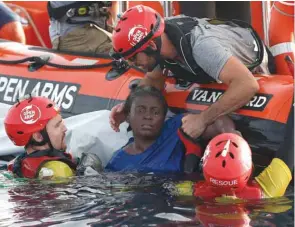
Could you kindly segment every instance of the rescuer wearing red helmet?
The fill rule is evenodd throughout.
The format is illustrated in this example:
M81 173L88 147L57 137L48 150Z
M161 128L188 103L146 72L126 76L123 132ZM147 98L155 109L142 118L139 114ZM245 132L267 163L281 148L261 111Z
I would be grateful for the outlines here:
M41 97L36 97L29 96L25 100L19 101L10 108L5 118L4 123L6 132L11 141L17 146L25 146L25 153L19 156L8 165L8 169L19 177L32 178L38 177L42 178L69 177L73 175L76 165L70 154L65 152L66 147L65 140L65 134L67 130L66 126L64 124L62 117L59 113L59 109L54 102L47 98Z
M203 174L206 180L204 181L194 183L190 182L184 182L177 185L178 191L182 194L186 194L187 195L193 193L195 197L209 198L213 198L225 196L233 196L242 199L257 199L283 196L292 178L290 170L284 162L278 158L274 158L269 166L253 180L251 179L252 169L253 167L251 150L248 144L241 136L230 133L225 133L217 136L210 141L205 151L203 158Z
M227 21L193 18L181 15L164 19L152 8L142 5L138 5L130 8L122 14L113 32L113 58L125 58L148 72L139 85L151 85L163 90L166 77L162 73L164 69L168 69L176 79L188 82L202 83L221 82L228 85L228 89L220 99L199 114L189 114L182 119L182 127L184 132L193 138L199 137L205 130L207 126L212 124L219 116L228 114L248 103L258 90L259 86L251 72L261 72L268 73L266 48L250 25L236 21ZM119 104L112 109L110 117L110 123L114 130L118 131L119 126L126 118L123 112L123 104Z

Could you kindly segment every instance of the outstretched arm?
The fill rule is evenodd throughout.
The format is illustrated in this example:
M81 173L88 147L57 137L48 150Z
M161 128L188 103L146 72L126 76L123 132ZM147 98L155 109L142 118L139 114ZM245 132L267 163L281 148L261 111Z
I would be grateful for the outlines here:
M158 66L151 72L146 73L145 77L143 78L139 84L139 86L152 86L160 90L162 90L164 89L164 85L165 83L166 77L163 73L163 70L159 67L161 66Z
M208 125L210 124L220 116L225 115L234 111L238 109L249 102L250 100L255 94L259 90L259 86L256 80L251 73L237 58L232 56L229 59L221 71L218 79L228 86L228 88L224 94L217 102L213 104L207 109L201 113L204 122Z
M198 115L190 114L183 118L183 123L182 127L185 133L194 138L196 138L200 136L208 126L212 124L218 117L225 115L234 111L248 103L258 90L259 86L257 82L251 73L237 58L232 56L228 60L225 64L219 75L219 80L229 86L226 91L220 99Z

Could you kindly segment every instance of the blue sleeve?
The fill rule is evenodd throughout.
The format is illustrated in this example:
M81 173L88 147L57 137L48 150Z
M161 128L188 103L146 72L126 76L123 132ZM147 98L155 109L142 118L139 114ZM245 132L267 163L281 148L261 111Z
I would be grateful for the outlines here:
M165 127L169 126L169 128L177 129L181 127L182 123L182 119L184 115L183 114L179 114L177 115L176 115L166 120L164 126Z
M16 14L8 7L2 2L0 2L0 29L6 24L7 24L14 21L18 21L18 18Z

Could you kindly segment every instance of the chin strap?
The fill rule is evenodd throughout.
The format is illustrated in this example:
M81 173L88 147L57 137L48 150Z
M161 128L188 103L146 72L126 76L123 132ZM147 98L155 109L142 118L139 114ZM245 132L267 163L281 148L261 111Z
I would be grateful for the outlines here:
M161 52L162 42L161 37L158 37L154 39L157 49L155 50L154 51L151 47L147 47L143 52L150 56L153 56L155 59L155 64L150 68L152 68L151 72L152 71L159 65L163 63L161 62L164 62L164 60L160 53Z
M49 145L51 151L52 150L57 150L53 147L48 134L46 128L47 127L43 128L40 132L41 136L42 134L43 140L39 142L33 139L33 138L32 136L29 142L26 146L27 147L28 145L37 146L43 146L47 144ZM62 151L61 149L60 151Z
M44 128L40 131L41 136L42 134L43 140L39 142L34 139L33 138L32 136L31 138L27 145L38 146L42 146L48 143L49 143L49 144L52 149L52 146L47 132L46 127Z

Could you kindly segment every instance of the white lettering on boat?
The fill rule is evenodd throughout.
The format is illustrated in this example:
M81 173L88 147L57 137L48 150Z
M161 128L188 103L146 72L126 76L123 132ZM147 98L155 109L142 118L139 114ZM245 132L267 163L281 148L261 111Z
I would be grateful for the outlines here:
M188 103L205 105L209 105L216 102L217 100L221 98L225 91L223 90L214 89L208 88L196 88L191 91L186 100ZM243 109L254 110L259 111L263 111L272 97L272 95L268 94L262 94L258 93L252 98L248 104L240 108Z
M54 101L57 105L61 107L61 109L66 111L70 111L73 106L75 98L79 90L80 86L79 84L68 83L56 81L52 81L33 79L17 77L13 77L3 76L0 75L0 102L10 104L14 104L18 98L22 97L27 94L31 94L35 96L41 96L49 98Z

